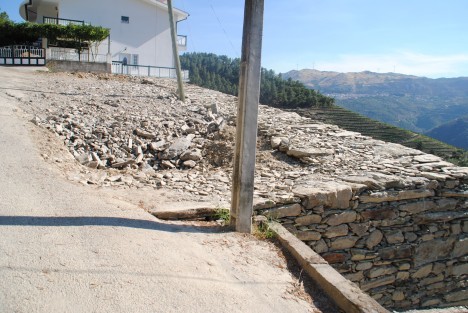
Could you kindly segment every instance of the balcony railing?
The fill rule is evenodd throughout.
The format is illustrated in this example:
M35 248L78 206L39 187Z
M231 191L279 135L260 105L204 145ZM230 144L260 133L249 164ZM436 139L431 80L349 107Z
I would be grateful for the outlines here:
M67 19L58 18L50 17L43 17L43 24L53 24L65 26L70 25L85 25L86 23L84 21Z
M177 43L179 46L186 47L187 45L187 36L183 35L178 35L177 38Z
M143 76L163 78L177 78L177 73L175 68L140 65L136 65L128 64L126 65L119 61L112 61L112 73L117 74L129 75L136 76ZM189 71L184 70L182 73L182 77L184 81L189 81Z

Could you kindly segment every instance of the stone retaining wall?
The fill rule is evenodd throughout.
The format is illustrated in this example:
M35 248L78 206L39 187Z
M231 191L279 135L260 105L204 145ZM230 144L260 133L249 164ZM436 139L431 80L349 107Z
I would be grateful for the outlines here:
M109 63L80 62L78 61L54 60L47 60L47 67L51 70L55 72L83 72L104 73L111 73L111 64Z
M368 172L366 176L355 176L341 177L342 181L314 181L314 177L305 177L293 189L295 198L277 203L271 200L256 199L254 210L259 214L264 214L278 220L296 236L310 246L347 278L354 282L386 308L398 309L468 305L467 277L468 271L468 168L458 168L458 170L435 173L421 173L420 177L405 178Z

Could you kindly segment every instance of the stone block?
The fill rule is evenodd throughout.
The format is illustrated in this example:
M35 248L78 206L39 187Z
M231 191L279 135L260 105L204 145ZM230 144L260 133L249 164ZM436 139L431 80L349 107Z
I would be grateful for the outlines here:
M350 223L349 225L353 233L360 237L366 234L369 227L368 223Z
M387 241L388 244L396 244L404 242L404 237L402 232L400 231L402 230L393 230L389 231L386 231L385 233L385 237Z
M447 198L443 198L436 201L438 210L443 211L448 211L456 209L458 202L456 199Z
M438 274L440 275L429 277L427 277L423 279L419 282L419 286L424 286L431 285L436 283L441 282L444 280L444 275L442 274Z
M334 153L335 152L331 149L311 148L298 148L290 147L288 151L287 150L287 155L297 158L314 157L326 156L333 155Z
M398 259L403 259L410 258L412 255L412 247L409 245L400 245L402 246L391 247L380 249L378 253L379 257L383 260Z
M269 199L263 198L254 198L253 201L253 210L260 210L272 208L276 206L276 203L273 201Z
M360 288L364 291L383 286L392 284L396 281L395 275L391 275L389 276L382 277L375 279L371 280L361 283Z
M294 221L300 226L307 226L312 224L316 224L321 222L321 216L316 214L311 214L313 215L308 215L299 217Z
M352 196L352 191L351 187L345 184L334 182L315 182L304 185L297 185L292 191L294 195L305 199L306 209L310 209L317 206L322 205L332 208L338 208L345 209L349 207L349 202Z
M379 277L393 274L397 272L399 270L395 267L391 266L382 266L380 267L375 267L370 270L366 273L366 276L370 278L375 278Z
M436 306L442 302L438 299L428 299L430 300L426 300L421 303L421 307L431 307Z
M449 302L466 301L468 304L468 289L464 289L466 290L462 290L448 293L449 294L444 295L444 299Z
M376 246L382 241L383 237L383 235L381 231L379 230L374 230L374 231L370 233L369 237L367 238L366 243L367 248L372 249Z
M414 259L414 263L416 267L432 262L449 258L454 246L455 240L454 238L450 238L446 240L438 239L424 242L417 246L415 250Z
M326 231L323 236L326 238L333 238L337 237L346 236L348 233L348 226L346 225L338 225L340 226L328 227L326 230Z
M286 217L293 217L298 216L301 214L302 208L300 204L294 204L290 205L282 206L281 207L270 209L264 212L266 216L271 217L276 219Z
M373 267L373 263L371 262L359 262L356 266L356 270L361 271L368 270L372 268Z
M300 232L296 232L295 234L297 238L303 241L316 241L321 239L321 235L319 232L311 231L298 231Z
M354 261L358 261L374 259L378 256L377 253L372 252L372 251L361 249L351 249L352 257L351 259Z
M364 195L360 196L360 201L363 203L378 203L396 201L406 200L413 199L420 199L429 197L433 197L435 194L434 190L417 189L415 190L389 191L375 192L368 195Z
M328 246L324 240L322 239L316 242L316 243L312 245L313 250L317 253L323 253L328 251Z
M395 279L400 280L408 280L410 278L410 274L409 272L401 271L403 272L398 272L397 274L397 278Z
M442 223L448 222L455 219L467 218L468 216L468 211L464 211L459 212L455 211L449 211L445 212L433 212L420 214L414 217L414 219L415 223L419 224Z
M431 273L433 266L432 264L428 264L416 270L411 276L413 278L418 279L426 277Z
M403 291L395 291L392 296L392 300L395 301L401 301L405 300L405 295Z
M355 211L344 211L344 212L337 214L333 214L328 217L326 223L331 226L335 226L347 223L350 223L355 221L357 217L357 215Z
M420 213L424 211L431 210L435 209L437 207L435 202L433 201L428 201L422 200L424 201L419 201L398 206L400 210L410 213L408 214L416 214Z
M454 248L452 253L452 257L455 258L468 255L468 238L462 238L455 242Z
M456 276L467 275L468 273L468 263L463 263L465 264L458 264L453 266L451 273L452 276Z
M350 257L350 255L349 254L339 253L326 253L321 256L330 264L343 263L349 259Z
M358 272L347 274L342 275L347 279L354 282L358 282L364 279L364 275L362 271L358 271Z
M348 249L354 247L355 244L358 239L358 237L354 236L347 236L345 237L340 237L332 241L330 245L330 249L333 250L337 250Z
M364 221L373 220L371 221L379 220L390 219L394 219L399 216L398 215L395 209L389 208L374 208L376 209L372 209L366 210L360 213Z

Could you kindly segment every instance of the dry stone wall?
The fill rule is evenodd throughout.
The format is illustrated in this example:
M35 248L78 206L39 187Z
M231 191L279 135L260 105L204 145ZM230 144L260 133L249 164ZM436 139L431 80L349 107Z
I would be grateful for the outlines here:
M424 175L404 179L397 176L374 173L364 173L358 176L344 176L341 181L316 181L314 177L305 177L293 189L294 197L290 204L278 206L272 201L257 200L255 211L279 220L285 227L310 246L346 277L357 284L385 307L399 309L422 307L441 307L468 304L467 284L468 264L468 195L467 191L468 173L465 168L458 171ZM412 161L420 167L439 166L419 157L415 156Z
M388 308L440 307L468 303L466 288L468 268L468 168L457 167L435 156L394 144L384 142L289 112L261 105L259 109L259 137L255 178L255 213L271 215L318 252L344 275ZM175 95L177 83L167 80L106 75L57 73L53 74L39 74L29 95L21 99L25 111L33 115L32 122L55 133L80 165L67 174L68 179L84 184L92 184L104 188L161 189L182 199L223 203L229 202L230 196L237 98L191 85L186 86L187 102L181 103ZM67 169L65 158L43 153L44 157Z

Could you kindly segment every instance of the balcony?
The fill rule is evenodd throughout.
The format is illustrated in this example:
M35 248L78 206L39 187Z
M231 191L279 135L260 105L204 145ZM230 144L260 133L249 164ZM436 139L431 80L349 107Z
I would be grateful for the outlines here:
M43 17L43 24L53 24L65 26L70 25L83 25L87 24L83 21L77 20L64 19L60 18L48 17Z

